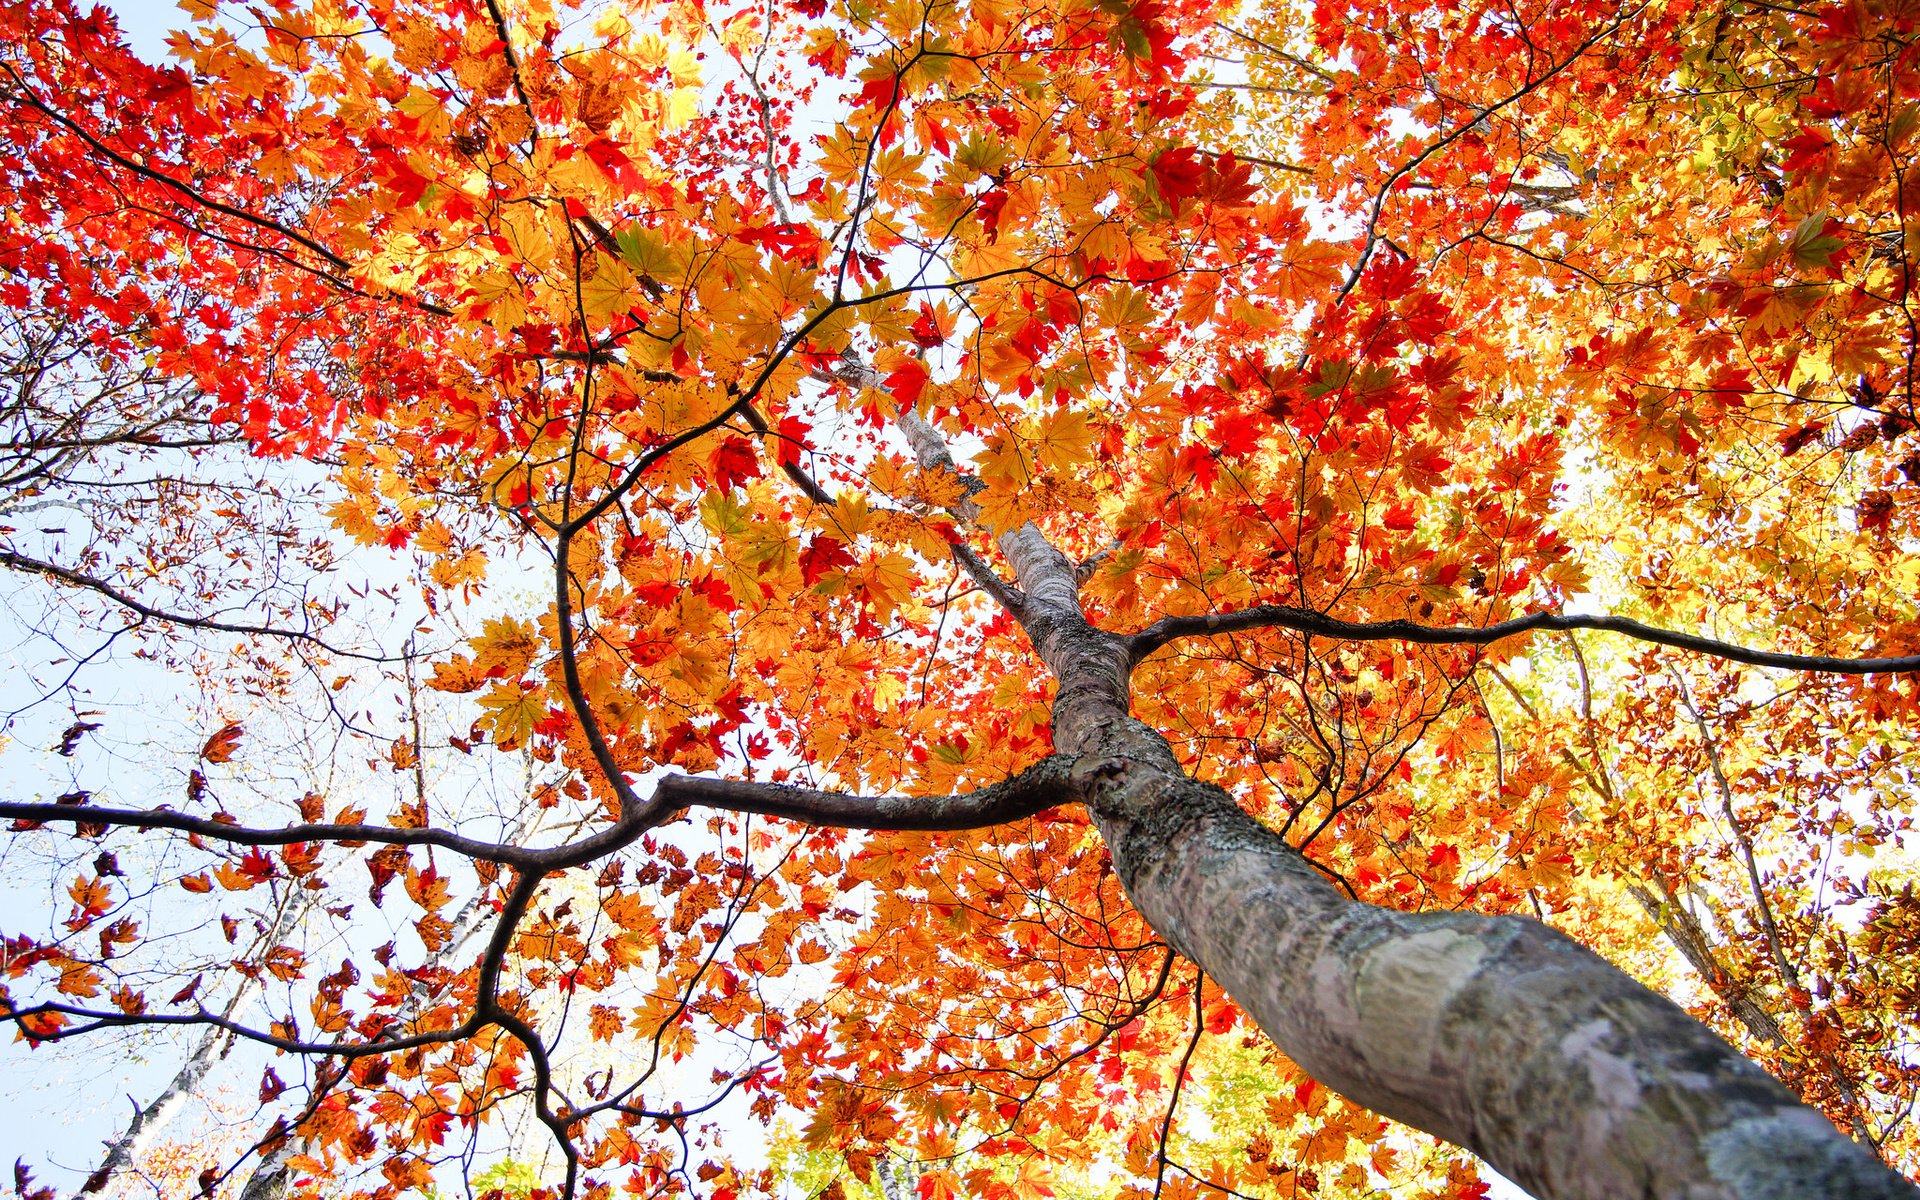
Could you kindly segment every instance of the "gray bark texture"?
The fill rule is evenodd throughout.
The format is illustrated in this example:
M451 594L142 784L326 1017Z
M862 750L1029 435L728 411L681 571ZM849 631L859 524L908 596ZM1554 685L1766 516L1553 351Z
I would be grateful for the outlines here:
M121 1134L109 1143L102 1161L75 1199L104 1190L111 1180L142 1159L158 1137L183 1110L210 1071L231 1052L236 1038L229 1030L209 1027L165 1087L146 1105L138 1108ZM311 895L301 890L286 898L252 945L250 957L257 960L286 938L312 907ZM262 991L259 979L242 975L221 1014L229 1020L239 1017Z
M291 1159L313 1148L308 1139L294 1134L289 1135L261 1155L240 1191L239 1200L282 1200L292 1192L294 1179ZM490 910L477 893L464 904L452 922L447 941L423 963L423 967L436 967L460 953L486 925ZM399 1017L403 1024L412 1020L428 997L417 983ZM536 809L535 817L520 822L516 836L524 836L538 826Z
M1092 628L1080 608L1072 565L1031 525L998 539L1019 583L1015 612L1059 682L1053 717L1055 751L1074 760L1068 791L1089 809L1131 900L1155 930L1215 979L1286 1053L1318 1080L1359 1104L1469 1149L1543 1200L1891 1200L1920 1192L1684 1011L1563 935L1530 918L1394 911L1347 899L1283 839L1251 818L1223 789L1190 778L1164 737L1129 715L1132 640Z

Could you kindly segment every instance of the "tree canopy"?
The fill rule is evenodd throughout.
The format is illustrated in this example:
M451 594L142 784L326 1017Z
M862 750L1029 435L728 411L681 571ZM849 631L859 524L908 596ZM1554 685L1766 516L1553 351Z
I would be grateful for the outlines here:
M1919 7L1909 0L1274 0L189 0L165 63L134 55L107 11L73 0L0 1L1 548L15 657L0 1015L36 1055L142 1038L187 1063L83 1185L111 1192L141 1173L178 1193L392 1197L437 1191L589 1197L1120 1197L1485 1196L1471 1149L1541 1196L1913 1195L1920 922L1910 830L1920 758ZM153 1157L166 1106L244 1068L241 1125ZM786 1165L736 1162L721 1139L748 1120L778 1129Z

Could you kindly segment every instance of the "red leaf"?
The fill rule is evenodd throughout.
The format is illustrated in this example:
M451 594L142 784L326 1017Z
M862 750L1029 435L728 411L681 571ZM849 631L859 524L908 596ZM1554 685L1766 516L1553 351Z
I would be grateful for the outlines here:
M778 436L774 443L776 460L782 466L799 464L802 450L807 449L807 437L811 428L809 424L789 415L781 419L777 428Z
M1205 1018L1205 1026L1208 1032L1218 1035L1223 1034L1232 1029L1238 1019L1239 1011L1232 1001L1223 998L1208 1007Z
M611 180L622 187L632 191L638 189L643 182L632 159L615 143L605 138L597 138L584 146L584 151L590 160Z
M1213 422L1213 436L1219 450L1224 454L1234 457L1244 457L1257 452L1264 422L1257 420L1253 413L1235 412L1216 417Z
M1783 457L1790 457L1820 436L1826 427L1826 421L1813 421L1795 427L1780 435L1778 442Z
M899 364L896 369L885 377L885 385L904 409L916 404L929 378L925 365L915 359L906 359Z
M34 1190L29 1190L31 1186L31 1170L24 1165L23 1160L17 1158L14 1171L16 1194L26 1200L53 1200L56 1190L50 1186Z
M389 172L384 182L386 187L395 193L396 208L411 207L421 200L427 187L432 181L416 172L404 162L396 162L390 165Z
M751 443L740 437L728 437L714 452L710 462L716 486L728 491L737 484L743 484L762 475L759 460Z
M1182 200L1197 194L1201 180L1206 170L1205 164L1191 147L1180 146L1170 148L1160 153L1148 167L1160 197L1171 208L1177 211Z
M800 555L800 563L805 583L810 586L816 583L832 571L854 565L856 561L842 541L823 535L816 535Z
M1001 211L1009 201L1009 194L1004 187L996 186L980 194L976 199L982 227L989 236L989 243L997 243Z
M218 764L228 762L236 752L243 733L243 726L237 722L229 722L210 737L203 746L200 755L201 759L209 763Z
M776 224L767 226L745 227L733 234L737 240L770 249L785 261L803 261L810 264L817 261L821 242L817 234L809 227L798 224Z

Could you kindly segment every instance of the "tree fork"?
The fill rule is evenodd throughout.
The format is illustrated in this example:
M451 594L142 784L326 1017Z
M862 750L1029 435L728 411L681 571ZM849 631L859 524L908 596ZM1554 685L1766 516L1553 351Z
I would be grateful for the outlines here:
M1912 1198L1920 1192L1683 1010L1571 939L1530 917L1400 912L1344 897L1291 844L1253 819L1222 788L1190 778L1163 736L1129 715L1128 682L1134 660L1128 640L1092 627L1077 604L1071 565L1030 525L999 539L1028 601L1018 616L1060 684L1052 721L1057 752L1077 756L1070 781L1110 849L1116 876L1149 924L1221 985L1283 1051L1316 1079L1356 1103L1469 1149L1544 1200L1775 1200Z

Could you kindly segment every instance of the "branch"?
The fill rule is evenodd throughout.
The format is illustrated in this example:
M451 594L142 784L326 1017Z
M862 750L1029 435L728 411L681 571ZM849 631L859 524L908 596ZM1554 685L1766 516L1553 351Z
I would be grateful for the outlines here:
M287 224L220 201L198 190L190 184L118 152L75 120L40 100L17 74L10 69L6 72L19 89L8 98L39 113L67 130L95 151L126 171L175 191L199 206L272 233L313 253L337 272L350 272L351 263L315 239Z
M638 815L576 842L541 848L469 838L438 828L403 829L377 825L304 824L275 828L254 828L165 809L128 809L48 803L0 802L0 819L13 819L19 832L48 823L173 830L232 844L274 847L309 842L436 846L472 859L506 864L530 872L547 872L592 861L633 841L667 811L694 806L773 816L805 824L846 828L935 831L975 829L1013 821L1077 800L1070 778L1073 757L1054 754L1004 781L966 794L938 796L863 796L787 785L675 775L660 780L651 798L633 808Z
M156 620L187 627L248 636L271 636L306 642L334 656L378 663L397 661L404 656L376 655L341 649L306 631L226 621L171 612L148 605L112 584L93 576L6 550L0 550L0 566L47 576L96 593L146 619Z
M954 559L975 581L978 586L1010 613L1017 615L1024 610L1025 598L1018 588L1004 581L987 562L963 542L955 541L950 546Z
M961 471L952 458L944 436L913 408L902 410L895 424L906 438L921 468L926 472L950 474L960 479L966 488L966 494L947 510L961 524L972 524L978 519L979 509L972 496L985 487L978 478ZM1019 587L1001 578L998 573L965 543L956 539L951 548L956 561L991 596L1007 611L1017 616L1025 610L1026 597ZM855 369L868 369L854 363Z
M312 842L437 846L472 859L518 865L535 864L552 851L531 849L508 842L492 842L464 837L447 830L432 828L400 828L380 825L313 823L271 828L251 827L166 809L132 809L50 803L0 802L0 818L17 822L12 832L23 832L40 825L63 822L140 829L168 829L232 844L256 846L281 846Z
M1403 620L1352 623L1317 611L1289 606L1269 605L1234 612L1163 618L1130 638L1133 663L1178 638L1278 627L1339 640L1360 641L1398 640L1431 645L1483 645L1539 631L1589 629L1622 634L1650 643L1698 652L1731 661L1773 669L1844 674L1900 673L1920 671L1920 656L1851 658L1792 654L1746 648L1699 635L1666 630L1623 617L1539 612L1480 627L1460 626L1434 627Z
M1336 294L1330 307L1337 307L1357 285L1380 239L1378 228L1386 200L1396 186L1439 152L1500 112L1536 91L1578 61L1599 42L1621 29L1627 21L1645 8L1643 3L1622 12L1609 24L1589 36L1562 61L1499 101L1476 112L1473 120L1462 123L1432 142L1386 177L1373 195L1365 227L1365 238L1358 258L1348 277Z
M824 507L836 507L836 499L800 466L796 458L779 455L776 448L775 455L783 472L810 501ZM755 433L766 439L781 438L785 435L777 434L754 405L748 404L740 409L743 417ZM803 443L795 442L798 448L804 450L810 449Z
M1153 1200L1159 1200L1163 1189L1165 1170L1170 1161L1167 1152L1177 1110L1190 1062L1205 1032L1204 1005L1204 972L1197 969L1194 980L1194 1028L1185 1050L1177 1064L1168 1105L1160 1127L1155 1158L1156 1167Z
M500 42L504 58L508 65L513 89L529 121L530 126L527 141L528 154L532 154L539 136L539 121L522 79L519 59L513 47L511 32L498 0L486 0L489 14Z
M1283 60L1331 85L1339 83L1335 75L1320 66L1270 44L1263 40L1221 21L1216 21L1213 26L1259 49Z
M12 1023L23 1037L33 1042L52 1043L74 1039L103 1029L161 1026L195 1026L216 1028L235 1038L295 1055L351 1059L400 1052L426 1046L445 1044L471 1037L484 1022L475 1016L454 1027L383 1040L379 1039L356 1043L312 1042L260 1031L202 1008L192 1013L128 1013L123 1011L92 1009L61 1002L46 1002L14 1009L0 1002L0 1022ZM30 1031L36 1018L57 1015L82 1023L40 1032Z
M953 831L986 827L1020 819L1077 800L1070 776L1074 756L1052 755L999 783L965 794L937 796L864 796L786 785L672 775L659 782L656 795L675 807L697 806L765 815L811 825L852 828L929 831Z

